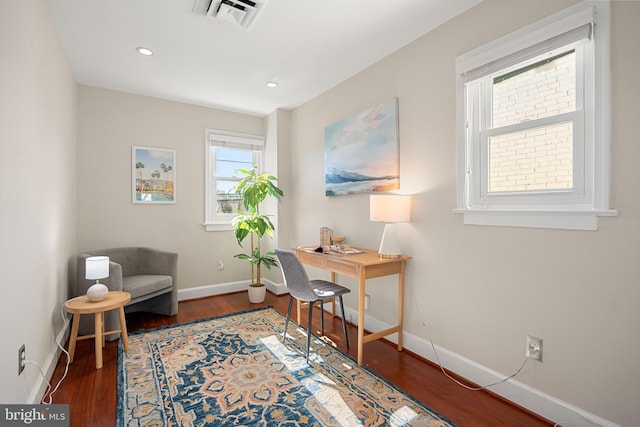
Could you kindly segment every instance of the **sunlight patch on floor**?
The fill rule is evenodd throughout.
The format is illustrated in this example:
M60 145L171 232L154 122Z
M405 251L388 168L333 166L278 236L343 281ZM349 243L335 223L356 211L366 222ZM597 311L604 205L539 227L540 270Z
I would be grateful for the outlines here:
M403 406L394 412L391 417L389 421L391 426L398 427L408 425L417 415L412 409L406 406Z

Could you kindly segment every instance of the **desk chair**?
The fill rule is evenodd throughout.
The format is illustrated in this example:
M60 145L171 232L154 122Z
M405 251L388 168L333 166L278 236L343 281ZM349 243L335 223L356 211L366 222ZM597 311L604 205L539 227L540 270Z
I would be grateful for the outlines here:
M275 250L284 278L285 284L289 291L290 295L289 305L284 329L283 340L284 344L286 340L287 330L291 315L294 299L309 303L309 308L307 333L306 361L308 364L311 337L312 333L312 316L314 303L320 301L322 317L322 333L324 336L324 317L323 302L338 296L340 305L342 320L347 349L349 348L348 336L342 295L350 292L350 289L328 281L322 280L310 280L302 264L293 252L277 249Z

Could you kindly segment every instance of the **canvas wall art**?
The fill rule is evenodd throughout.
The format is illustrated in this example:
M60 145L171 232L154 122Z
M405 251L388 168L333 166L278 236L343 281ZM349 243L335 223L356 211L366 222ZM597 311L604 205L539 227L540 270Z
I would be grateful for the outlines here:
M132 198L133 203L145 203L150 204L175 203L176 199L175 189L176 163L176 150L159 148L132 146Z
M330 196L367 192L387 191L399 188L398 98L393 99L374 106L356 115L332 124L325 128L325 195Z

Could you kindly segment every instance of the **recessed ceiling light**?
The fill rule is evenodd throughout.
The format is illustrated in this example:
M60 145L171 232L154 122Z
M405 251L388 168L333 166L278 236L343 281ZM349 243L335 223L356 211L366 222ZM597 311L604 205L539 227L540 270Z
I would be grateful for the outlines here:
M138 52L139 53L146 56L150 56L153 55L153 51L147 48L143 47L137 47L136 49Z
M266 83L267 86L271 88L274 88L278 86L278 83L274 81L270 81Z

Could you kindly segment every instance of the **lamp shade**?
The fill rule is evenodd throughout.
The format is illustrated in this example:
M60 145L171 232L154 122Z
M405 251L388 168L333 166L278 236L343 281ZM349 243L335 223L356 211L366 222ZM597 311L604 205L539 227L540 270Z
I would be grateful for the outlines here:
M109 276L109 257L105 256L94 256L86 258L85 267L86 269L85 278L90 280L94 280L105 278Z
M372 194L370 197L370 221L391 223L402 222L410 222L410 212L411 196L394 194L388 195L376 195Z
M401 250L396 237L395 227L395 223L406 222L410 222L410 211L411 197L408 195L372 195L370 197L370 220L377 222L384 222L385 226L379 250L379 254L383 257L392 258L397 257L401 255Z

